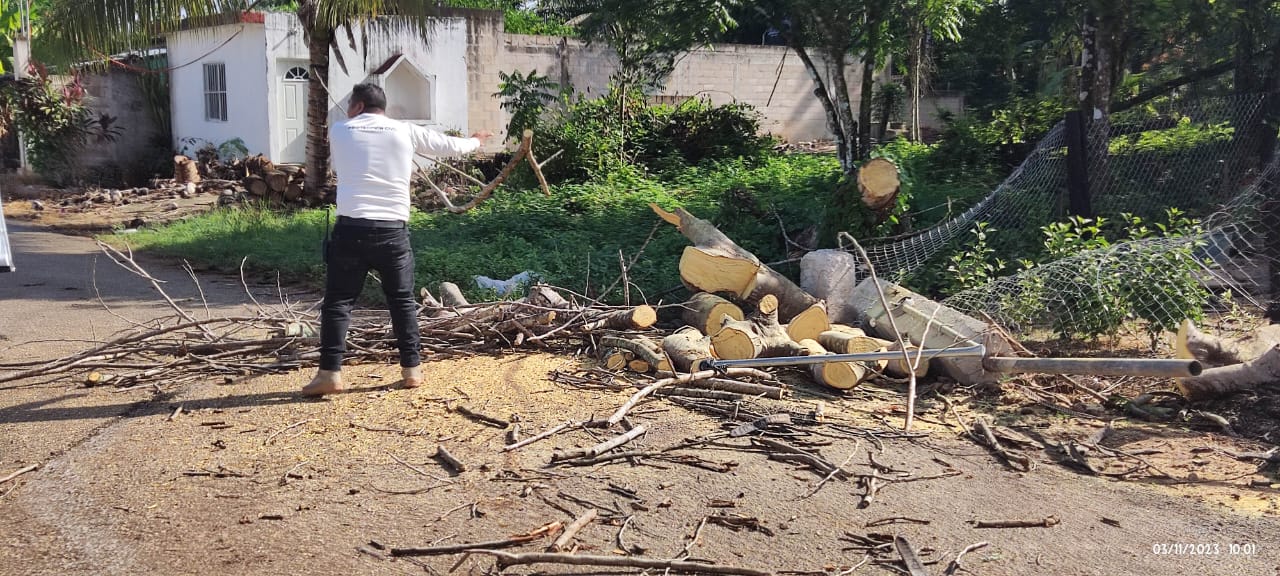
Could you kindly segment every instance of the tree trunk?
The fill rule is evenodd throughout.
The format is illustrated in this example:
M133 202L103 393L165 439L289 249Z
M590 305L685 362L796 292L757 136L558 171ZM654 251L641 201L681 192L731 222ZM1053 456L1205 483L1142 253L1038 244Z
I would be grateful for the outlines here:
M827 363L810 365L811 376L819 383L835 389L846 390L855 388L867 375L869 371L867 366L863 363L845 362L831 362ZM832 354L815 341L807 339L797 343L800 347L804 348L809 356L823 356Z
M851 156L849 152L849 147L856 144L856 133L846 133L843 129L835 105L832 101L828 90L816 65L808 54L805 48L789 36L788 41L791 47L802 61L814 84L813 94L819 101L825 113L827 121L827 126L836 141L838 158L841 164L842 171L849 172L853 169L853 164L846 164Z
M650 207L664 220L676 226L694 245L686 248L680 262L680 272L683 283L695 291L714 293L728 292L749 303L757 302L766 295L776 295L780 304L778 312L782 321L789 321L818 301L786 277L761 263L757 257L739 246L709 222L698 218L681 208L671 214L654 204Z
M700 362L713 358L710 338L702 336L698 331L688 327L664 338L661 345L664 352L671 361L672 367L681 372L690 373L698 370Z
M910 128L911 140L917 142L921 141L920 124L920 107L922 95L923 68L925 60L925 43L924 24L919 14L914 14L912 20L912 25L909 67L912 75L910 105Z
M871 130L872 96L874 89L874 76L876 71L878 56L877 51L880 44L880 30L884 7L881 0L871 0L867 6L865 26L865 48L862 57L862 84L860 100L860 107L858 137L858 158L867 158L871 151Z
M298 11L305 31L310 55L310 77L308 85L306 157L306 177L305 188L322 197L327 184L329 172L330 146L328 135L329 94L328 90L330 54L329 48L334 31L330 29L321 29L315 24L316 0L304 0Z
M1108 177L1109 111L1113 88L1112 73L1114 55L1112 51L1116 19L1091 8L1085 12L1083 28L1083 49L1081 59L1081 109L1088 126L1089 168L1089 182L1091 194L1105 188Z
M848 83L845 74L847 59L843 46L830 49L827 56L832 71L831 78L836 100L837 113L845 134L861 134L864 127L869 133L870 123L869 113L860 123L854 119ZM845 170L846 174L855 166L858 159L866 156L869 152L868 144L862 141L860 136L857 146L845 146L846 157L841 158L842 167L849 166ZM864 90L862 104L870 103L870 93Z
M1257 358L1245 363L1205 370L1200 376L1182 379L1178 383L1179 391L1190 400L1202 400L1237 392L1251 390L1260 385L1280 382L1280 347L1273 347Z

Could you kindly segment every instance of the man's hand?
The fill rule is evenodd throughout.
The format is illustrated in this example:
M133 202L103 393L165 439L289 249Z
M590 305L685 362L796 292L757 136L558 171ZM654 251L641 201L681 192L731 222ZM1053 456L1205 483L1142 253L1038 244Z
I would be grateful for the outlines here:
M492 132L483 130L474 133L471 137L480 140L482 144L484 143L493 136Z

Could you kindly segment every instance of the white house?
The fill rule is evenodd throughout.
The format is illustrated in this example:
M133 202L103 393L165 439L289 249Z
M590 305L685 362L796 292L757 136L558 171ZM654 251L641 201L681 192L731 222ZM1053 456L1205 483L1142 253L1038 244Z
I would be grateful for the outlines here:
M181 149L189 142L220 144L240 138L251 154L263 154L276 163L302 163L305 157L306 117L309 74L309 54L300 23L295 14L250 12L222 16L202 26L194 24L167 37L169 63L172 125L175 148ZM337 31L337 51L332 49L328 85L331 94L329 122L345 118L346 101L354 85L363 82L378 82L387 92L391 117L444 130L468 131L467 21L462 17L433 18L431 31L424 36L417 26L386 27L366 32L360 24Z

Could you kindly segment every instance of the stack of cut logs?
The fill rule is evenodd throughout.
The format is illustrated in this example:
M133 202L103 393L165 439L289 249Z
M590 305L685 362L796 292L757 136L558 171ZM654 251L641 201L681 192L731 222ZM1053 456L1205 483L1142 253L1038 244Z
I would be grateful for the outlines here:
M658 342L645 336L613 337L601 339L602 361L607 368L646 372L651 370L688 372L697 370L702 361L714 358L723 360L858 353L896 350L899 344L869 336L859 329L830 322L825 304L736 244L712 225L679 208L673 213L651 206L658 215L675 226L694 244L685 249L679 265L681 279L693 295L684 305L680 318L685 326ZM884 373L897 377L908 377L913 370L905 359L870 363L835 362L811 366L813 380L836 389L851 389L873 374ZM928 361L917 361L913 372L919 377L929 370Z
M263 156L254 156L243 161L246 175L242 182L248 193L254 196L284 203L294 203L303 200L304 192L305 169L296 165L275 165Z
M276 165L261 154L216 167L217 174L202 176L198 162L188 157L179 155L174 158L175 171L174 180L178 186L186 186L193 192L197 188L203 191L218 193L228 196L242 195L263 200L277 206L292 205L317 205L323 198L321 193L312 194L307 191L304 184L306 176L304 167L297 165ZM210 178L210 176L222 176L225 178ZM205 168L211 171L215 168Z

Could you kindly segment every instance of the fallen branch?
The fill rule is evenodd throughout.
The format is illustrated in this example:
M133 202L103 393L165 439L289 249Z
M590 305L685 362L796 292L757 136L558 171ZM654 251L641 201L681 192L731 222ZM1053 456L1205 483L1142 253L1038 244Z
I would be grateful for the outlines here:
M614 425L621 421L626 415L631 410L642 400L657 390L665 387L692 382L724 375L737 376L769 376L759 371L751 369L730 369L722 373L710 370L686 374L657 381L637 392L607 420L610 425Z
M1055 516L1049 516L1040 520L1018 520L996 521L973 521L974 528L984 529L1025 528L1049 528L1058 525L1061 521Z
M269 445L276 437L285 432L294 428L304 425L313 421L313 419L307 419L295 423L273 433L265 439L263 445Z
M599 566L637 568L648 570L669 570L675 572L749 576L771 576L770 572L762 570L719 565L681 560L660 559L631 556L612 556L572 555L549 553L526 553L518 554L486 549L475 549L467 552L495 556L499 567L504 568L516 565L524 565L548 563L581 566Z
M582 529L593 521L598 517L598 511L592 508L577 518L565 528L564 532L556 539L550 547L549 551L554 552L561 552L567 550L572 540Z
M466 472L468 469L465 464L450 453L443 445L438 445L435 456L440 459L459 474Z
M511 425L508 421L476 412L462 405L454 406L454 411L468 418L481 423L498 428L505 429Z
M568 428L580 426L581 424L571 420L547 430L537 435L505 446L502 450L504 452L516 450L552 436Z
M37 470L40 466L36 464L18 470L0 479L0 484L8 482L24 474Z
M589 448L554 454L550 460L554 463L569 460L583 458L592 458L603 454L625 444L638 437L644 434L647 430L644 425L634 426L630 431Z

